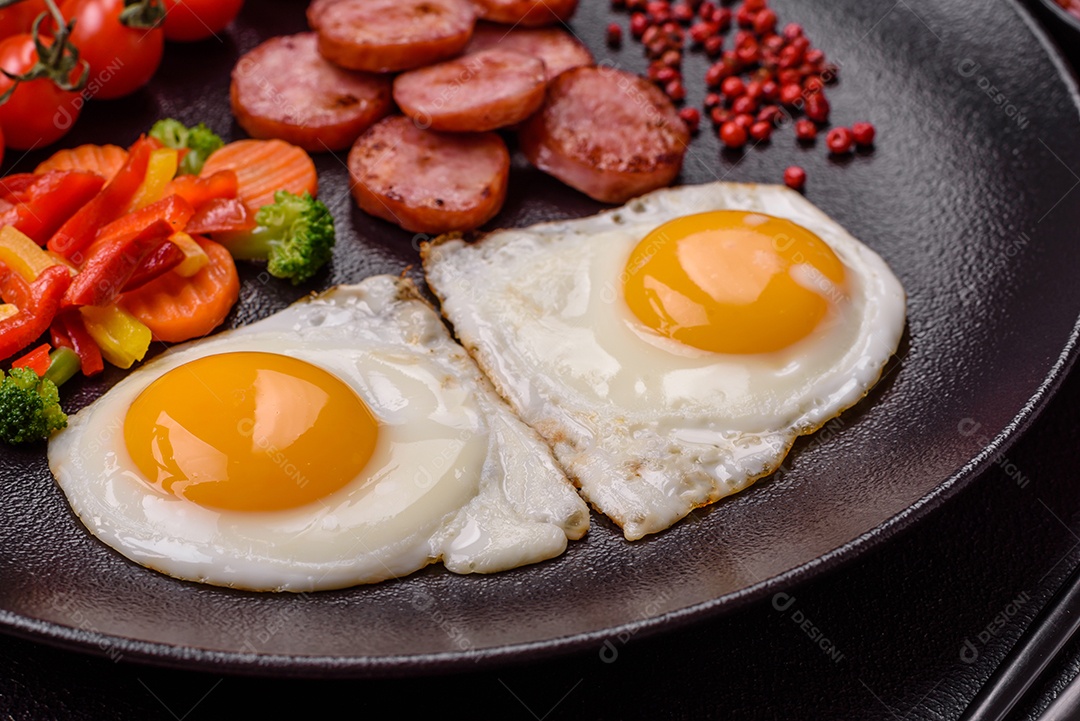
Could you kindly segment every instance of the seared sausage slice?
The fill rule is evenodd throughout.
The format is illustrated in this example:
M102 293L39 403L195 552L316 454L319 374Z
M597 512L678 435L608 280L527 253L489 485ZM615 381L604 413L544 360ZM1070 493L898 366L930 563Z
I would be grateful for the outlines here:
M439 64L403 73L393 81L393 97L404 113L415 120L419 126L441 131L462 132L493 130L518 123L533 114L543 103L547 83L545 66L541 60L518 53L495 49L469 55Z
M474 0L481 13L481 18L495 22L529 27L564 23L568 21L576 9L579 0Z
M421 129L408 117L394 116L379 122L360 137L349 154L348 164L353 185L352 192L361 209L413 232L434 234L475 229L497 214L505 200L510 161L508 150L503 140L495 133L450 134Z
M679 172L689 138L687 129L670 100L656 86L639 76L611 68L590 67L570 69L550 83L544 107L523 124L519 135L520 145L525 155L535 166L599 201L619 204L641 194L670 184Z
M391 110L391 82L389 77L345 70L326 61L317 51L317 37L314 32L270 39L242 57L233 70L230 94L233 113L241 127L252 137L262 139L278 138L313 152L341 150L350 147L359 135Z
M546 67L548 81L570 68L594 64L594 59L590 51L578 40L562 28L509 28L505 26L482 22L477 24L471 42L464 52L468 54L496 48L520 53L542 60Z
M474 27L476 10L469 0L316 0L308 8L308 22L319 35L319 50L326 59L345 68L374 72L393 72L427 65L459 55L469 41Z

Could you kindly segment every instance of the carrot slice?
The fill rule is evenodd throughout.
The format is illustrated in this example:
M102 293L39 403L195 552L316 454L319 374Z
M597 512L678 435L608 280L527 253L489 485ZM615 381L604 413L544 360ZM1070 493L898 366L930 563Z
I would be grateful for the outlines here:
M150 328L155 340L173 343L207 335L223 322L239 295L239 280L234 261L228 251L221 245L204 238L195 238L209 257L210 263L192 277L184 278L173 272L167 273L133 291L123 294L120 301L122 307Z
M238 196L253 214L263 206L274 203L274 194L279 190L286 190L298 195L308 192L315 198L318 188L316 169L310 156L303 149L280 140L242 140L231 143L217 150L207 159L200 176L206 177L223 170L231 170L236 173L239 181Z
M53 170L78 171L92 172L104 178L108 183L127 162L128 152L124 148L113 145L96 145L88 144L69 149L60 150L35 168L35 174L40 174Z

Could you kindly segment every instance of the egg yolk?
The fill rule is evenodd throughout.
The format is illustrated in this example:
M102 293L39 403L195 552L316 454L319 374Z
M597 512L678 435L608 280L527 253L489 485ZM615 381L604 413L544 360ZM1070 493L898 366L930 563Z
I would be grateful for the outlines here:
M236 352L201 358L169 371L145 388L129 409L123 426L127 449L143 477L162 490L205 507L237 511L274 511L305 505L336 491L354 479L372 456L378 433L378 422L362 399L339 378L302 360L270 353Z
M815 234L791 221L757 213L738 211L715 211L682 217L661 225L643 239L632 252L622 277L624 298L636 318L656 332L691 347L718 353L745 354L775 352L809 336L831 308L846 297L845 268L831 248Z

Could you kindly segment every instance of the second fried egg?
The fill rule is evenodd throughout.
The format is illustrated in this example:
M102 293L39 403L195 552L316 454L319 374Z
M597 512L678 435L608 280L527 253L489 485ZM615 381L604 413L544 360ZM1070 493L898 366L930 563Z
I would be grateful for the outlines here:
M738 491L779 467L796 436L811 432L861 399L877 380L898 345L905 325L905 291L882 259L800 195L782 186L717 183L658 191L591 218L495 232L472 243L446 238L426 251L427 277L456 333L521 417L544 436L587 500L621 526L629 540L663 530L695 508Z

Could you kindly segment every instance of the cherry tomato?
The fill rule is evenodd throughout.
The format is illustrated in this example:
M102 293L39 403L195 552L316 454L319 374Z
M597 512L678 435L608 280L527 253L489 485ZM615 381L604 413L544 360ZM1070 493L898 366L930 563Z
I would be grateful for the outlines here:
M131 94L146 84L161 64L164 46L164 31L159 27L146 29L125 26L118 18L125 7L124 0L66 0L60 8L65 19L77 21L69 41L80 50L80 58L89 62L90 74L85 92L90 96L105 99L119 98Z
M22 150L49 145L64 136L76 122L84 103L80 93L62 90L49 78L20 83L6 104L0 105L0 123L7 147ZM39 60L31 34L19 34L0 41L0 68L16 75L26 73ZM14 83L6 75L0 74L0 94L6 92ZM72 73L71 82L78 81L79 72L78 68Z
M239 14L244 0L164 0L166 15L164 23L165 37L171 41L195 41L205 39L222 31Z
M44 0L25 0L11 7L0 9L0 40L15 34L30 32L34 21L40 14L47 11Z

